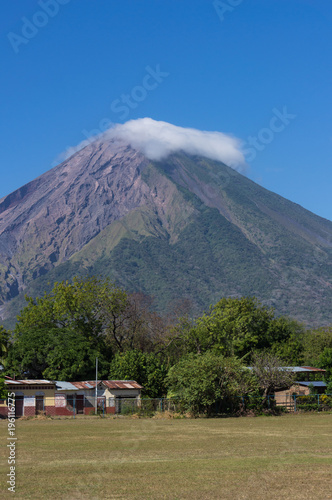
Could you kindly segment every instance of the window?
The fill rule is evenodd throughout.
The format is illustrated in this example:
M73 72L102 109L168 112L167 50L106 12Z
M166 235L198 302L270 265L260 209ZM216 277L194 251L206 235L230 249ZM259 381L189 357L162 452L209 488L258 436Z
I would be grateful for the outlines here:
M67 395L67 406L70 406L72 409L74 405L74 396L72 395Z

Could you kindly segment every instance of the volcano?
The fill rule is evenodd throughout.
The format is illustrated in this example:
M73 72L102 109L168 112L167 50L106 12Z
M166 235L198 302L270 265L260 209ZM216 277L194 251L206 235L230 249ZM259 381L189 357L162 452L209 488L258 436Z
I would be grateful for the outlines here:
M171 303L185 299L189 302L193 314L199 314L222 297L255 296L267 306L273 306L278 314L289 315L309 325L332 324L332 223L263 188L221 162L181 151L173 152L161 160L152 160L121 138L113 137L94 141L51 170L0 200L0 311L4 324L13 324L13 319L24 304L23 294L37 296L52 288L54 282L78 276L107 276L130 292L141 291L152 296L157 310L166 313Z

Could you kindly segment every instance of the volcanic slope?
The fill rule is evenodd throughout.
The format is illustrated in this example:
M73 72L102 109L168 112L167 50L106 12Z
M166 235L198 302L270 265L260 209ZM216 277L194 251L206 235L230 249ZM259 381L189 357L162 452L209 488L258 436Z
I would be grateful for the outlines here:
M155 297L156 308L165 312L172 302L185 298L191 301L193 312L200 313L224 296L256 295L264 304L275 306L277 313L290 315L311 325L332 324L332 223L261 187L222 163L200 157L177 153L160 162L151 161L119 139L95 141L64 162L0 201L0 293L2 317L10 321L24 304L23 293L39 296L57 281L79 275L108 276L129 291L142 291Z

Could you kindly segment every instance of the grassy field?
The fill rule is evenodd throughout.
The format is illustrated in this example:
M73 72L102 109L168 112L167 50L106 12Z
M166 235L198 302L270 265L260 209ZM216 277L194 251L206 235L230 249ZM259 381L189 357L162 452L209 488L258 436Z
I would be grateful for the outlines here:
M332 499L332 414L308 414L277 417L210 419L149 419L84 417L73 420L17 420L17 489L15 494L6 492L7 456L7 421L0 421L1 443L1 498L32 499L211 499L233 500L242 499L252 500L269 499Z

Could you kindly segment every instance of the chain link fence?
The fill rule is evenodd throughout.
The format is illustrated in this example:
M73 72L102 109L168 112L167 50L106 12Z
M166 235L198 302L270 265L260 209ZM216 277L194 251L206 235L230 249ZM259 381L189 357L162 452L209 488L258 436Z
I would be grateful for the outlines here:
M56 417L74 417L82 415L98 415L104 417L108 415L124 415L152 416L158 413L168 412L175 413L185 413L187 409L185 404L173 399L163 398L115 398L97 397L97 401L93 396L66 395L68 397L58 398L41 396L31 397L15 396L15 417L49 416ZM259 395L242 396L228 400L220 400L210 407L209 415L231 415L252 412L258 413L268 410L279 412L332 411L332 394L321 394L271 396L263 397ZM8 408L5 400L0 400L0 416L6 417Z

